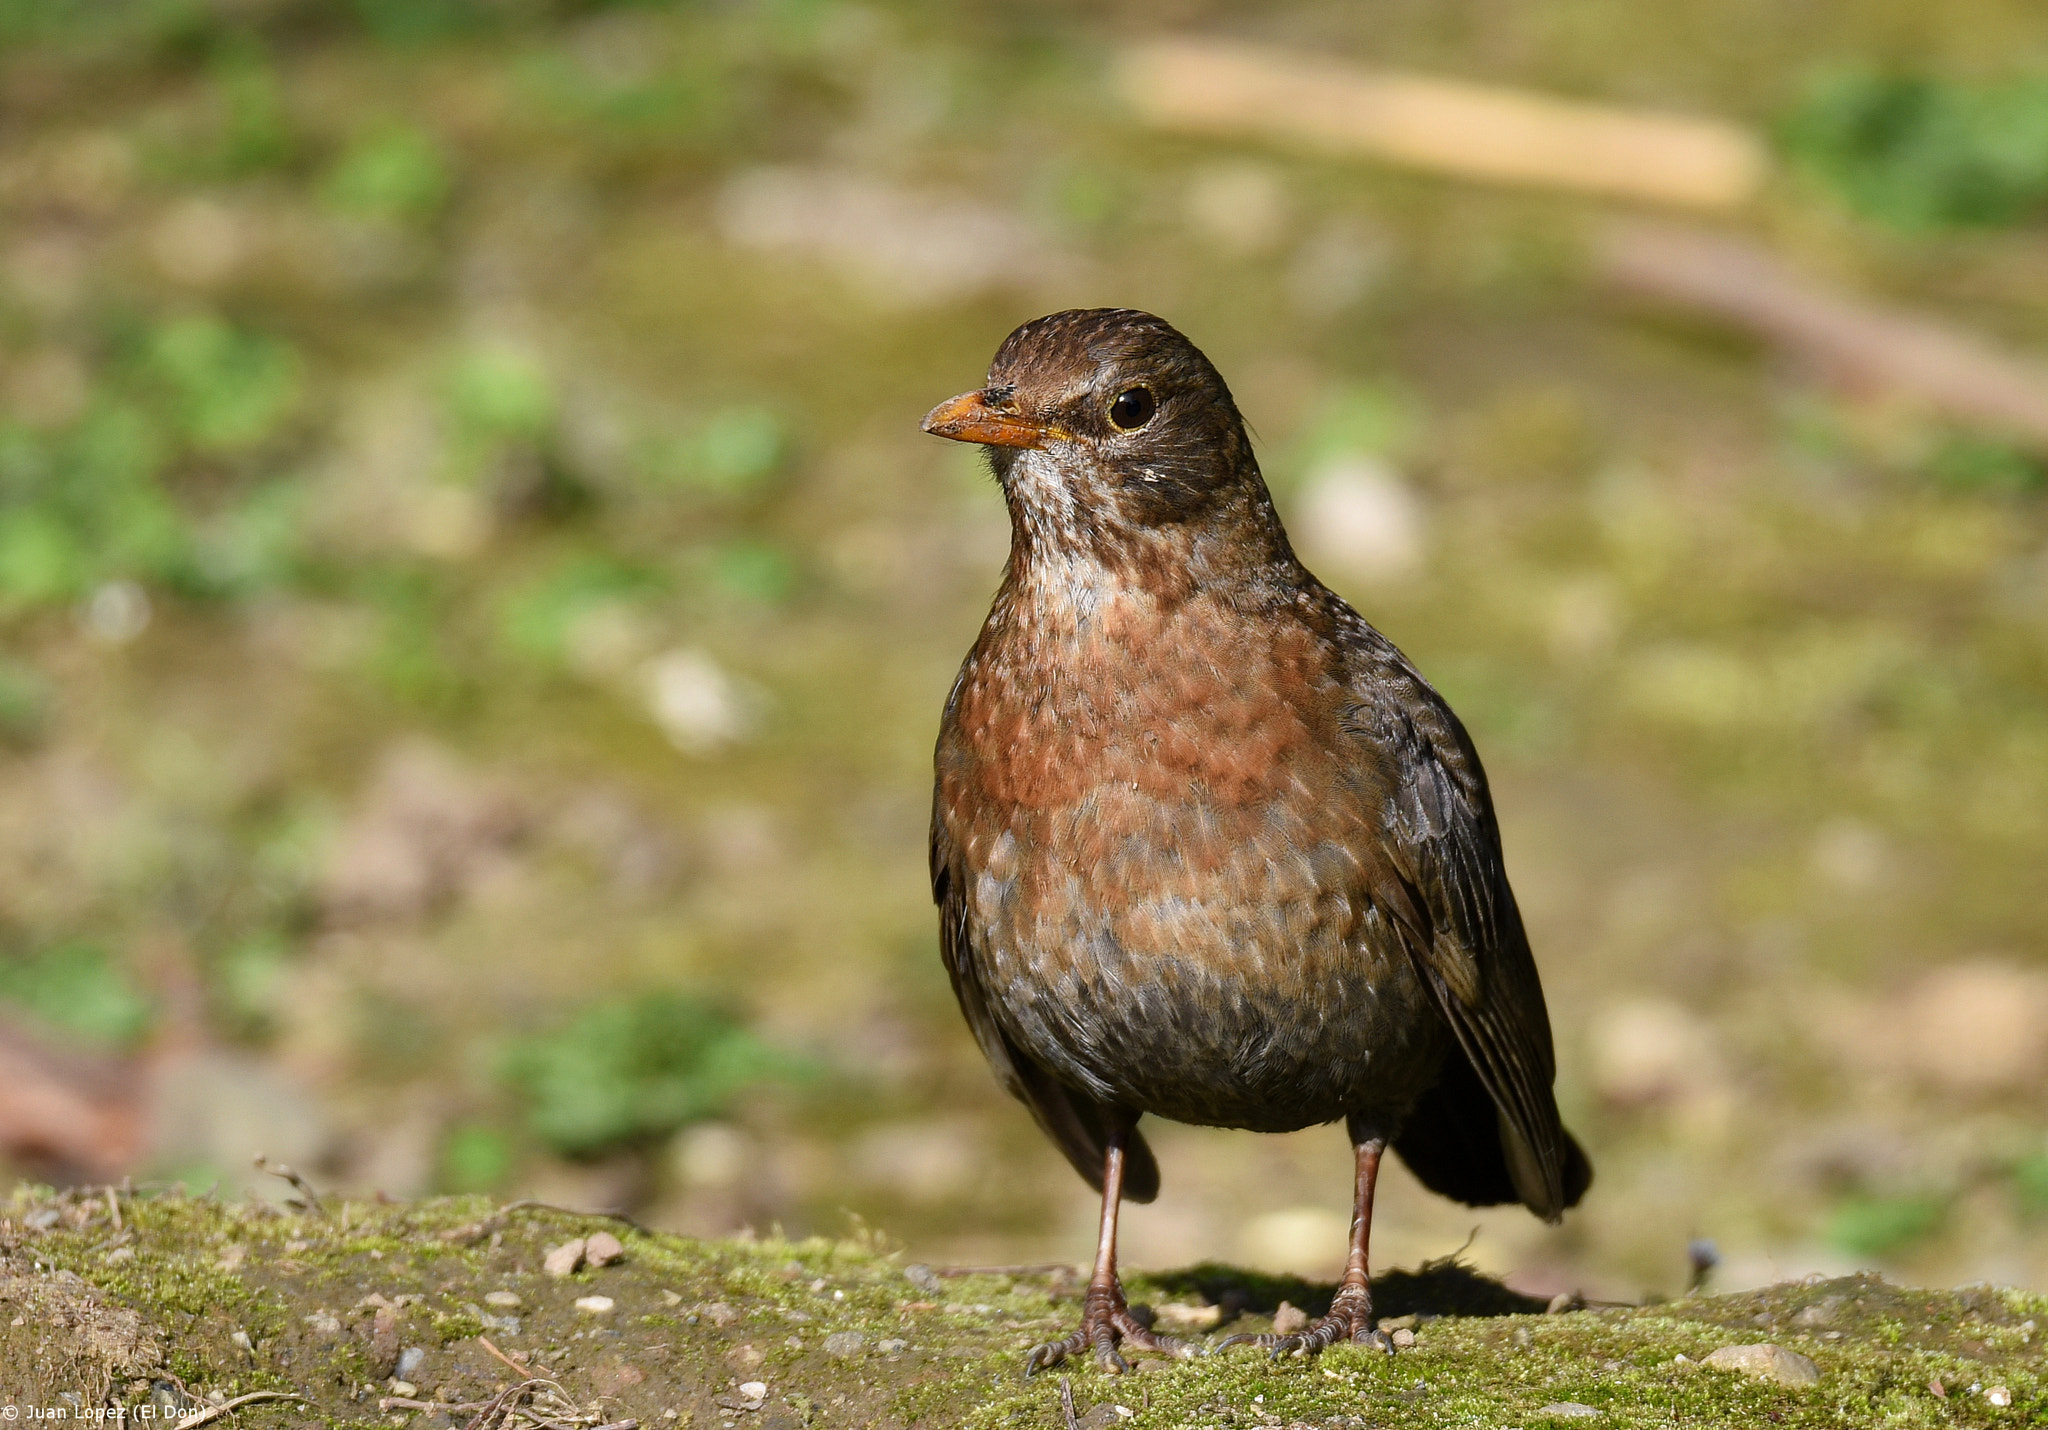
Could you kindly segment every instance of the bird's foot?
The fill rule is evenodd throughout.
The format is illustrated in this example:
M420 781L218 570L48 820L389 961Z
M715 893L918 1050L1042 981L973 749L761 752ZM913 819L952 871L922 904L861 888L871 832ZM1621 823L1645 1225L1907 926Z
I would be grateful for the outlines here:
M1339 1341L1379 1348L1391 1353L1394 1345L1386 1334L1374 1328L1369 1289L1360 1285L1346 1285L1338 1291L1327 1314L1303 1331L1289 1334L1238 1334L1223 1340L1214 1349L1219 1352L1237 1345L1250 1344L1269 1350L1274 1359L1296 1353L1312 1358Z
M1026 1358L1025 1371L1027 1378L1092 1348L1098 1365L1107 1373L1120 1374L1132 1368L1119 1349L1187 1359L1194 1351L1184 1341L1154 1333L1131 1313L1120 1284L1089 1285L1080 1326L1067 1337L1035 1346Z

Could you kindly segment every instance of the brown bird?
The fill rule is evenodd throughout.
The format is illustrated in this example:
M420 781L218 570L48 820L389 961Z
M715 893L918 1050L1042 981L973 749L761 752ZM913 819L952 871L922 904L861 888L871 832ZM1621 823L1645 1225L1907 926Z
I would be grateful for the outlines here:
M1031 1373L1092 1347L1106 1370L1128 1369L1118 1348L1188 1354L1131 1316L1115 1268L1118 1203L1157 1196L1159 1168L1135 1125L1146 1112L1189 1123L1278 1132L1344 1119L1356 1153L1356 1192L1349 1258L1329 1313L1300 1334L1230 1338L1311 1355L1340 1340L1389 1345L1373 1327L1367 1247L1377 1166L1389 1145L1431 1189L1473 1206L1518 1202L1553 1223L1586 1191L1592 1169L1555 1108L1553 1048L1541 985L1507 877L1485 776L1468 735L1449 707L1393 644L1301 566L1273 507L1231 392L1206 356L1165 321L1141 311L1066 310L1022 325L998 349L985 386L939 405L923 431L985 446L1012 520L1011 554L993 608L950 693L939 732L930 858L943 955L965 1018L994 1071L1102 1198L1101 1240L1078 1331L1029 1353Z

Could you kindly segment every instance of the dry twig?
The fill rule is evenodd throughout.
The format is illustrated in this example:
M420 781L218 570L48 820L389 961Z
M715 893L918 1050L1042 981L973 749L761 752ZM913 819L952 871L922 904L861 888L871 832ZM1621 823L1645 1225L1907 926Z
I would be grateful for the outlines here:
M283 1179L299 1192L307 1208L323 1218L329 1218L330 1214L308 1180L287 1164L271 1164L263 1153L257 1153L253 1159L253 1165L259 1170Z
M478 1343L492 1356L521 1376L527 1378L533 1378L534 1372L530 1367L514 1359L496 1346L487 1337L477 1336Z
M1571 101L1537 92L1365 68L1319 56L1218 39L1183 36L1137 45L1124 54L1119 69L1120 88L1141 117L1161 127L1211 134L1266 138L1329 152L1364 155L1463 177L1601 193L1693 208L1724 210L1744 204L1758 191L1768 166L1764 145L1750 130L1724 121Z
M267 1390L245 1394L210 1408L194 1416L178 1419L177 1424L181 1427L189 1427L193 1430L234 1411L242 1406L253 1403L275 1401L298 1401L306 1404L305 1398L293 1393Z
M2048 364L2007 352L1979 336L1937 320L1876 304L1801 275L1760 245L1729 235L1673 225L1633 222L1612 225L1600 234L1596 247L1596 267L1607 280L1630 292L1695 309L1749 330L1807 358L1845 386L1893 393L1917 402L1953 420L1998 431L2038 453L2048 454Z

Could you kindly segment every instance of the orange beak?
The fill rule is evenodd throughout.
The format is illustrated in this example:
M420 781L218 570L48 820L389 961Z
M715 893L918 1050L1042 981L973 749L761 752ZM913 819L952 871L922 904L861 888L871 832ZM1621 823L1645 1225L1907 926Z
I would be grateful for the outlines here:
M983 391L977 390L960 395L941 404L926 415L921 425L923 432L954 440L1015 448L1039 448L1052 439L1069 435L1055 426L990 406Z

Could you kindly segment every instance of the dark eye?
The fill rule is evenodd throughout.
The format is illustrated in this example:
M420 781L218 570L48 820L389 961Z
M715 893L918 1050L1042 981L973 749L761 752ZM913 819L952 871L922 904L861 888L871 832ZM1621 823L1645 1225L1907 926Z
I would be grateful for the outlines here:
M1121 392L1109 406L1110 421L1121 430L1132 431L1144 426L1156 413L1156 402L1149 390L1143 387L1134 387Z

